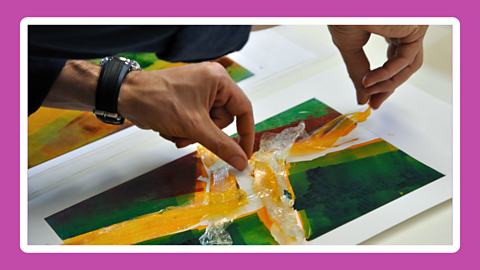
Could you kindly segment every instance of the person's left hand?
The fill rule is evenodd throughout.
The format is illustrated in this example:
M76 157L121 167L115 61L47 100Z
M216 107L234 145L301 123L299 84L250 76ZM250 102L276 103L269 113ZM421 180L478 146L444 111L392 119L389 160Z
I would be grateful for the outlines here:
M334 43L338 47L346 65L349 75L353 82L357 92L357 100L360 105L369 102L373 109L378 109L387 98L402 84L421 67L423 60L423 40L427 30L428 26L420 26L416 25L404 26L389 25L385 26L374 25L372 26L354 26L342 25L338 26L328 26ZM387 52L388 59L383 66L374 70L370 70L370 64L363 50L363 46L368 42L371 33L377 34L385 37L389 44Z

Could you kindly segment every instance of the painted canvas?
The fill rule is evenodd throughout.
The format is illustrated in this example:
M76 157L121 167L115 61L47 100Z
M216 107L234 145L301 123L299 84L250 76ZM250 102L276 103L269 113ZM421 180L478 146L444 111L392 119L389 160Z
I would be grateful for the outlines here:
M28 167L30 168L56 157L119 131L123 130L133 125L133 124L126 120L125 124L118 126L105 124L97 120L95 116L90 112L84 112L64 110L41 107L40 109L29 117L28 126ZM185 63L172 63L158 59L154 53L144 53L140 54L119 54L121 56L136 60L146 71L166 69L178 66L188 65ZM224 67L235 82L238 82L254 75L249 71L227 57L223 57L214 61L219 63ZM93 62L99 64L100 59L94 59Z
M190 206L201 200L213 188L198 153L192 153L45 218L46 221L66 244L93 244L190 245L201 244L200 238L209 230L210 225L197 217L199 212L194 212ZM297 213L307 241L311 241L320 236L373 210L440 178L444 175L425 165L380 138L355 144L306 161L287 163L289 184L292 190L285 195L295 198L293 206ZM230 236L234 245L270 245L285 244L284 239L278 238L277 229L262 203L249 201L225 228ZM306 132L311 132L338 118L341 114L318 100L312 99L259 123L255 125L256 137L254 152L259 150L261 136L268 132L278 133L286 128L295 127L303 120ZM163 221L160 226L149 226L146 220L150 218ZM238 182L232 189L241 195L243 184ZM125 234L122 230L128 226L134 229ZM237 202L246 203L239 198Z

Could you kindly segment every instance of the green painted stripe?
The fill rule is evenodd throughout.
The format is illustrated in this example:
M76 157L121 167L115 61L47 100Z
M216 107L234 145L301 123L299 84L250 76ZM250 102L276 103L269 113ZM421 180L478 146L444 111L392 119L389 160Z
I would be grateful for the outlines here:
M296 197L294 208L303 212L301 216L303 223L307 225L306 231L311 231L311 235L308 240L314 239L385 204L440 178L444 175L430 168L409 156L401 150L394 150L360 158L344 159L343 162L331 162L327 156L319 158L310 162L308 170L299 170L295 173L291 173L289 178ZM344 154L353 158L352 153L336 153L340 155ZM365 147L367 152L370 144L360 148Z

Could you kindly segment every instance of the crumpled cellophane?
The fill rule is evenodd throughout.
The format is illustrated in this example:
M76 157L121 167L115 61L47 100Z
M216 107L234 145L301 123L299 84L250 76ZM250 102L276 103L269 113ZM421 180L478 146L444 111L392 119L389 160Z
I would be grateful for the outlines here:
M197 147L198 155L202 160L202 161L205 166L210 179L210 193L219 193L231 190L235 190L238 189L237 183L235 177L231 174L229 170L231 166L226 163L204 147L200 145ZM211 215L208 219L208 225L204 234L198 239L202 245L230 245L234 243L230 235L226 230L231 223L237 216L237 209L231 209L233 210L219 215Z
M297 127L288 128L277 134L270 133L266 133L261 137L260 148L253 156L250 161L254 174L254 190L257 196L261 198L266 208L270 220L278 227L285 237L291 239L288 243L294 243L301 244L305 239L304 232L302 228L298 225L296 213L293 207L293 192L288 179L288 175L286 167L286 157L295 141L300 136L306 136L305 125L302 121Z
M230 166L204 147L198 146L198 155L202 160L210 180L210 192L200 192L195 194L195 198L184 206L170 207L160 211L142 216L64 240L65 245L94 244L106 245L115 244L134 244L150 240L177 232L198 224L204 220L208 220L208 226L205 233L199 240L204 245L211 245L216 244L227 245L232 244L232 240L226 229L231 222L237 217L239 208L248 204L247 194L239 188L235 178L230 171ZM305 239L303 229L298 225L295 211L293 207L294 195L288 179L288 173L286 167L286 156L291 155L307 154L321 151L332 147L339 138L347 135L355 128L357 123L365 121L370 114L370 106L366 111L347 114L340 116L309 135L305 131L305 125L302 121L297 127L288 128L278 134L266 133L262 136L259 149L249 161L254 173L254 197L261 199L266 207L269 218L285 237L290 239L287 243L302 243Z

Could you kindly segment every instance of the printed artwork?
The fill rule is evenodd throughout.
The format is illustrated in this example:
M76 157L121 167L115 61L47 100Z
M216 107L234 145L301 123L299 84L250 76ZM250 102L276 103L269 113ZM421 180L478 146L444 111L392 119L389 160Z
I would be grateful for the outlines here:
M124 124L119 126L106 124L100 121L90 112L85 112L55 109L41 107L38 111L31 115L28 120L28 168L30 168L102 138L134 125L127 120ZM185 63L172 63L158 59L154 53L145 53L141 54L120 54L120 56L126 57L138 61L142 68L146 71L166 69L178 66L188 65ZM224 66L229 74L236 83L254 75L252 73L227 57L214 60ZM99 64L100 59L96 59L92 62Z
M195 152L174 161L45 218L46 221L66 244L97 244L190 245L201 244L200 239L210 227L206 222L193 223L201 220L201 212L191 210L208 195L207 188L208 182L206 172L199 154ZM382 139L378 138L367 142L357 144L341 150L331 152L309 161L287 163L289 184L292 192L285 192L285 196L294 198L293 208L297 211L304 231L306 241L310 241L373 210L440 178L444 175L421 163ZM277 228L269 217L266 208L261 205L255 208L249 199L251 208L246 208L244 199L240 195L238 201L244 212L238 213L225 229L230 236L233 245L270 245L285 244L276 235ZM255 125L256 137L254 151L259 151L260 137L267 132L278 133L290 127L296 127L302 120L305 124L305 131L312 132L342 115L316 99L312 99L259 123ZM146 221L151 218L164 221L158 226L152 226ZM232 191L244 192L237 186ZM128 227L128 233L121 231Z
M369 142L353 146L341 151L331 153L311 161L292 163L289 172L289 178L296 196L295 209L299 212L306 235L307 240L312 240L342 225L431 182L444 176L444 175L426 166L380 138Z

